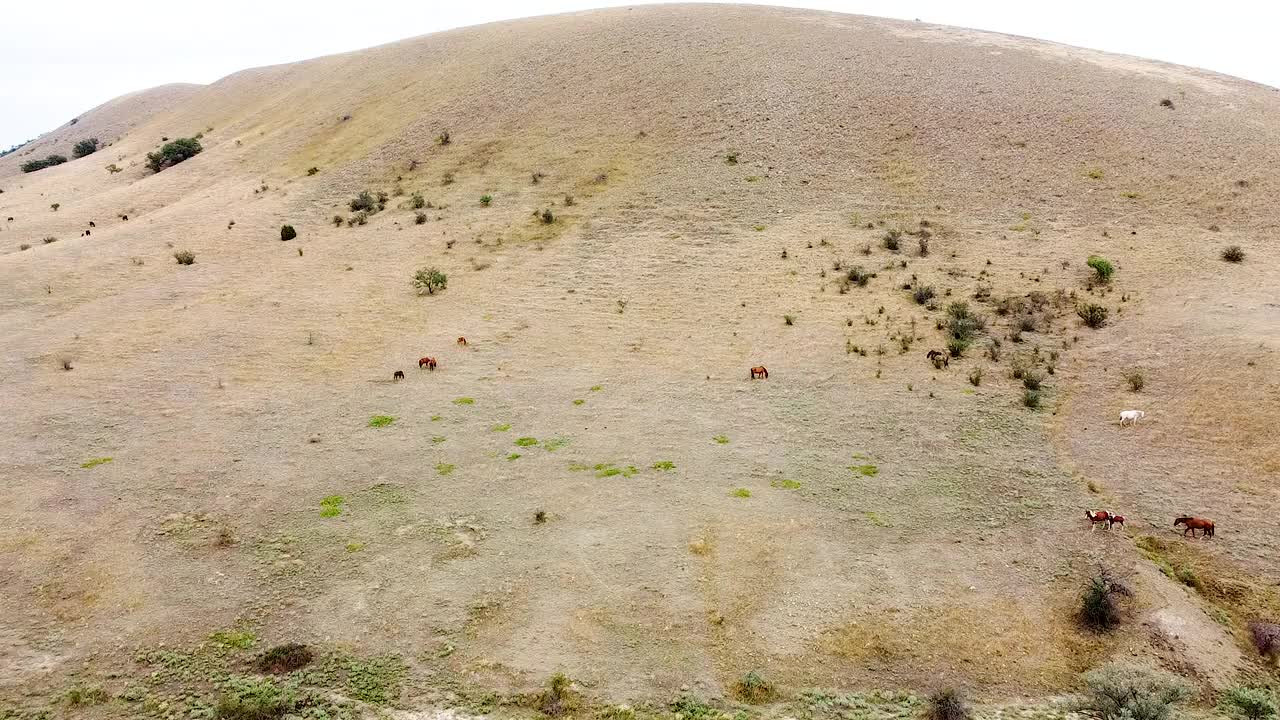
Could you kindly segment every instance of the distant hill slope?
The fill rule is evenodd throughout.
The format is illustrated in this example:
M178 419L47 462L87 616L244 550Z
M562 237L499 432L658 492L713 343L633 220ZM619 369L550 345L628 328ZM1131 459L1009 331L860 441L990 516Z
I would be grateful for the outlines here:
M33 712L90 682L192 715L244 680L254 653L283 642L309 643L322 658L295 681L376 704L523 707L554 672L566 672L591 705L633 701L661 716L676 695L696 694L730 713L749 671L776 685L779 716L833 718L871 701L889 718L918 712L914 695L845 696L875 687L921 693L944 681L969 687L990 706L1078 689L1080 672L1112 659L1166 666L1208 690L1264 668L1248 638L1249 620L1280 615L1273 560L1280 547L1280 441L1279 282L1280 92L1214 73L988 33L828 13L762 7L666 5L550 16L455 30L342 55L243 71L205 87L169 89L147 109L124 97L49 136L47 148L66 149L82 129L114 143L105 153L26 175L0 160L0 400L0 613L0 700ZM1079 627L1080 591L1102 565L1134 591L1113 634ZM165 139L199 136L203 152L156 175L144 161ZM1185 538L1171 523L1182 514L1216 519L1216 538ZM416 270L435 267L447 275L447 288L423 295L411 285ZM1091 531L1084 508L1123 513L1125 526ZM1105 283L1085 261L1096 254L1115 269ZM139 706L120 699L99 709L125 718ZM1117 426L1124 409L1148 413L1135 428ZM377 212L351 206L366 189ZM1220 258L1237 244L1243 263Z
M84 139L98 138L101 150L155 117L178 106L193 96L202 86L191 84L170 84L127 94L114 99L85 112L62 126L40 136L16 151L0 159L0 180L20 173L20 165L28 160L43 158L51 154L60 154L71 160L74 144ZM108 152L94 159L107 158Z

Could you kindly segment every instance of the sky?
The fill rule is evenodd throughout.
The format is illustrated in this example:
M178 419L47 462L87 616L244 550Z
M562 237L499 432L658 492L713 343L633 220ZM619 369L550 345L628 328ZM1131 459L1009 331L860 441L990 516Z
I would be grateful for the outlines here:
M190 4L161 0L61 0L47 5L32 1L8 4L3 13L5 31L0 46L0 149L31 139L110 99L132 91L174 82L209 83L241 69L295 61L372 46L441 30L499 20L610 6L632 6L652 3L609 0L490 0L483 2L424 0L229 0ZM1135 0L776 0L760 4L802 7L929 22L1001 32L1200 67L1280 88L1280 58L1274 35L1280 24L1280 3L1273 0L1218 0L1214 2Z

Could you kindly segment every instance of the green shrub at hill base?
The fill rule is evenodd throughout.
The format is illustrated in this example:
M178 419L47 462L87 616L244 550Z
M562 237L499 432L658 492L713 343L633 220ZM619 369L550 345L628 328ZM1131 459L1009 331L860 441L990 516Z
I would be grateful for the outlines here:
M32 160L24 163L20 166L21 170L25 173L30 173L67 162L67 158L60 155L52 154L43 159Z
M199 154L203 149L199 141L193 138L181 138L167 143L157 152L147 154L146 164L148 168L157 173L166 168L171 167Z
M75 144L73 148L73 157L78 159L92 154L98 150L99 142L98 138L89 138L80 141Z

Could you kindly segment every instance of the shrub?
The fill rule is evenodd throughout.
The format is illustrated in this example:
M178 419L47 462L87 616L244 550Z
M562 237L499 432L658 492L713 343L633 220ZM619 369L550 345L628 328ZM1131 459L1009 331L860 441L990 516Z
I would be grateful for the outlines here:
M426 202L423 196L419 193L414 192L411 197L411 209L418 210L423 208L426 206Z
M41 239L44 244L50 244L56 242L57 238L53 236L46 236Z
M415 224L418 225L425 224L428 218L426 214L422 212L417 212L415 215Z
M924 305L934 298L936 293L932 286L916 286L913 291L913 299L919 304Z
M98 138L89 138L80 141L75 144L73 148L73 157L78 159L90 155L97 151L99 143Z
M918 239L918 253L920 257L926 257L930 254L929 243L929 236L921 235Z
M1123 372L1123 376L1132 391L1136 393L1141 391L1145 385L1145 374L1140 370L1135 369Z
M1093 269L1097 280L1103 283L1109 282L1114 272L1114 266L1107 260L1101 256L1093 255L1088 258L1087 265Z
M1245 254L1241 247L1237 245L1225 247L1221 253L1222 259L1229 262L1238 263L1242 262L1245 256Z
M1165 98L1160 101L1160 106L1172 109L1174 108L1174 104L1171 99Z
M313 176L319 173L319 167L314 166L307 169L307 176Z
M1249 622L1249 628L1255 647L1261 655L1269 657L1274 660L1280 658L1280 624L1257 620Z
M1023 396L1023 403L1025 407L1032 409L1038 409L1041 405L1041 397L1039 392L1031 390L1025 390Z
M104 167L110 174L118 173L124 171L120 168L114 163L112 163Z
M963 341L966 345L970 342L980 333L985 331L987 321L983 317L972 313L966 302L953 302L948 307L948 321L947 325L948 331L953 339Z
M726 164L731 165L737 165L739 161L739 153L736 151L731 151L725 154L725 160Z
M555 218L554 214L550 208L546 208L548 209L544 209L540 215L540 219L543 224L551 224L555 222Z
M370 214L368 211L362 210L355 213L349 218L347 220L348 227L357 225L361 226L366 225Z
M429 294L433 294L437 290L442 290L446 288L447 284L447 276L435 267L422 268L417 271L413 280L413 284L420 292L424 290Z
M280 233L282 241L288 241L297 237L296 231L291 225L282 225Z
M67 691L66 697L68 704L73 706L102 704L111 701L111 695L101 687L96 685L85 687L76 686Z
M1033 391L1038 391L1042 389L1043 377L1032 371L1026 371L1021 378L1025 389Z
M949 686L938 690L931 694L928 701L927 720L969 720L971 713L970 709L961 690Z
M1189 696L1189 691L1179 678L1170 674L1139 667L1121 665L1112 663L1083 675L1087 686L1087 706L1103 720L1165 720L1170 716L1173 704Z
M481 196L479 201L482 207L489 207L492 201L492 196L487 194Z
M783 318L786 325L790 326L794 324L795 319L793 315L784 314Z
M1108 309L1104 306L1093 303L1087 303L1077 307L1077 314L1088 327L1096 329L1106 325L1108 314Z
M52 211L55 212L60 208L60 203L55 202L50 205Z
M745 674L734 686L734 692L737 697L744 702L752 704L758 704L767 702L774 696L775 690L773 684L757 672L753 670Z
M301 668L311 663L314 657L312 652L306 645L297 643L289 643L273 647L256 657L255 664L261 672L276 674L291 672Z
M1278 711L1275 695L1263 689L1244 687L1232 687L1222 693L1219 698L1219 708L1228 714L1244 720L1269 720L1277 715Z
M449 185L454 183L455 177L453 172L445 172L442 177L442 185Z
M436 143L441 146L448 146L451 142L451 136L449 130L445 129L436 137Z
M897 252L900 250L901 238L902 232L897 229L889 229L882 238L882 243L885 248L893 252Z
M345 222L344 218L340 215L335 214L332 219L333 225L336 227L340 227Z
M180 138L162 146L158 152L147 154L146 164L148 168L157 173L164 169L180 163L200 153L203 149L199 141L193 138Z
M194 263L195 257L192 252L185 250L175 251L173 255L178 264L185 265L190 265Z
M547 513L543 510L540 509L535 511L534 516L534 520L535 524L545 524L547 517Z
M948 340L947 346L949 354L953 357L961 357L965 350L969 349L970 343L968 340L953 337Z
M25 243L19 245L19 247L20 251L24 251L30 249L32 245Z
M573 690L571 680L562 673L558 672L549 679L546 689L537 697L537 708L546 715L552 717L558 717L572 712L578 708L580 701L578 694Z
M365 190L358 193L349 203L350 209L354 212L363 211L368 212L377 210L377 200L369 190Z
M867 272L860 266L854 266L847 271L847 278L848 282L863 287L867 285L872 274Z
M25 173L33 172L67 162L67 157L55 154L51 154L44 159L32 160L22 164L20 169Z
M982 368L976 366L969 371L968 380L974 387L980 386L983 374Z
M1106 569L1100 567L1098 573L1091 577L1082 594L1078 617L1082 625L1097 631L1107 631L1119 624L1121 619L1120 610L1116 596L1126 596L1131 594L1127 587L1115 581ZM1028 393L1035 392L1029 389Z
M297 695L293 689L279 686L271 679L234 678L227 682L219 699L215 710L217 718L221 720L276 720L284 717L297 709Z

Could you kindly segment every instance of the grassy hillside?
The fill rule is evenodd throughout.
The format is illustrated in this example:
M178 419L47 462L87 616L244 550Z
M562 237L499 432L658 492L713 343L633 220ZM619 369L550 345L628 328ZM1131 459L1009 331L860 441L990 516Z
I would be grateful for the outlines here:
M334 693L316 707L341 697L373 706L555 713L537 689L563 671L585 708L626 701L653 710L683 694L731 711L741 699L783 701L785 714L908 716L937 684L968 686L990 714L1080 688L1080 673L1113 659L1162 666L1182 674L1202 693L1271 673L1249 640L1249 621L1280 616L1276 585L1280 325L1276 321L1280 97L1273 89L1206 72L1005 36L835 14L752 7L661 6L546 17L452 31L343 55L242 72L205 87L168 86L163 106L128 95L55 134L36 154L92 130L112 145L87 158L23 175L21 152L0 159L0 532L0 713L49 709L94 717L197 716L219 700L262 692L248 660L280 643L307 643L318 659L289 682ZM1123 624L1106 634L1079 626L1079 595L1101 564L1132 589ZM202 153L156 174L145 159L168 140L199 135ZM1179 514L1214 518L1217 537L1191 540L1170 527ZM1104 507L1128 517L1124 529L1090 531L1082 509ZM447 288L421 295L411 281L426 266L447 274ZM1077 310L1092 303L1107 309L1106 324L1087 328ZM350 204L365 189L385 208L362 217ZM767 698L741 686L751 672L773 685ZM1106 283L1085 262L1096 254L1116 268ZM1123 409L1147 411L1137 427L1117 427ZM931 349L956 355L940 368L925 357ZM1243 263L1219 258L1238 244Z

